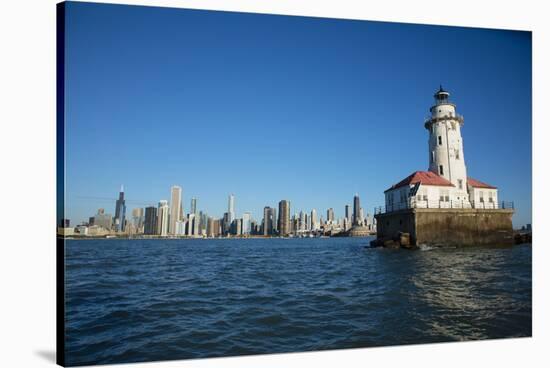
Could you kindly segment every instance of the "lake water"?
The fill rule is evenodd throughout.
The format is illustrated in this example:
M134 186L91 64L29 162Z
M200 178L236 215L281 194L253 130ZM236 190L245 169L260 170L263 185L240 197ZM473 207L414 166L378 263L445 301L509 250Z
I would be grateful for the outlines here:
M371 238L307 238L297 239L122 240L118 239L86 240L68 240L66 247L66 356L68 365L130 362L361 347L531 336L531 245L523 245L507 248L436 249L421 251L365 249Z

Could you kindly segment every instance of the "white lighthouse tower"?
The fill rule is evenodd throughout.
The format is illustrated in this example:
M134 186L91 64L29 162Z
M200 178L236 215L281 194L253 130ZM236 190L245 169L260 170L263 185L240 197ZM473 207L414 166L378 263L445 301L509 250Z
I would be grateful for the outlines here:
M456 113L456 106L449 101L449 93L441 88L434 94L435 104L430 108L431 116L425 122L425 127L429 132L429 171L430 171L450 181L454 186L453 194L450 196L455 200L468 201L467 173L464 156L463 143L461 133L461 128L463 125L463 117Z
M443 209L456 208L467 209L471 208L482 209L498 209L498 191L496 187L467 176L461 131L463 124L463 117L456 113L456 107L449 99L449 93L441 88L434 94L435 102L430 109L430 117L425 120L425 127L429 133L428 145L429 149L429 171L416 171L401 181L393 185L385 191L386 203L385 211L389 212L411 208L438 208Z

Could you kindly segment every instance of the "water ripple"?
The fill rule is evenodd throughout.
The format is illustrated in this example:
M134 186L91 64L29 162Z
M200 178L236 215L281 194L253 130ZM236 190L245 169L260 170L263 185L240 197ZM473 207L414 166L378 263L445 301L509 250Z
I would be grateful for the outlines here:
M531 336L531 247L526 245L509 248L432 249L418 252L381 249L363 249L369 239L346 238L330 239L164 240L72 240L67 243L66 275L67 363L71 365L114 363L344 348L527 336Z

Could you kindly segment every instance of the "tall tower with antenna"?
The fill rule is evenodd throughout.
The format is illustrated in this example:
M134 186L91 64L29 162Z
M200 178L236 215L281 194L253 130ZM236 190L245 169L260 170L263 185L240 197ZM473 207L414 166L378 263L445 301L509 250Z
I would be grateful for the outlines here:
M119 197L116 202L114 223L116 231L119 232L123 232L125 229L126 212L126 208L124 194L124 188L122 184L119 193Z

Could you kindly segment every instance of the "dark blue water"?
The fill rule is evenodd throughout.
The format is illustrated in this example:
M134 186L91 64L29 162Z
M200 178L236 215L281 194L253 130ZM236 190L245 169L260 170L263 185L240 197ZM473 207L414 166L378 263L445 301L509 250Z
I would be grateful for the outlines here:
M364 249L370 239L350 238L325 239L125 240L69 240L66 247L67 364L72 365L129 362L360 347L531 336L531 246L525 245L508 248L478 248L418 251L378 249Z

